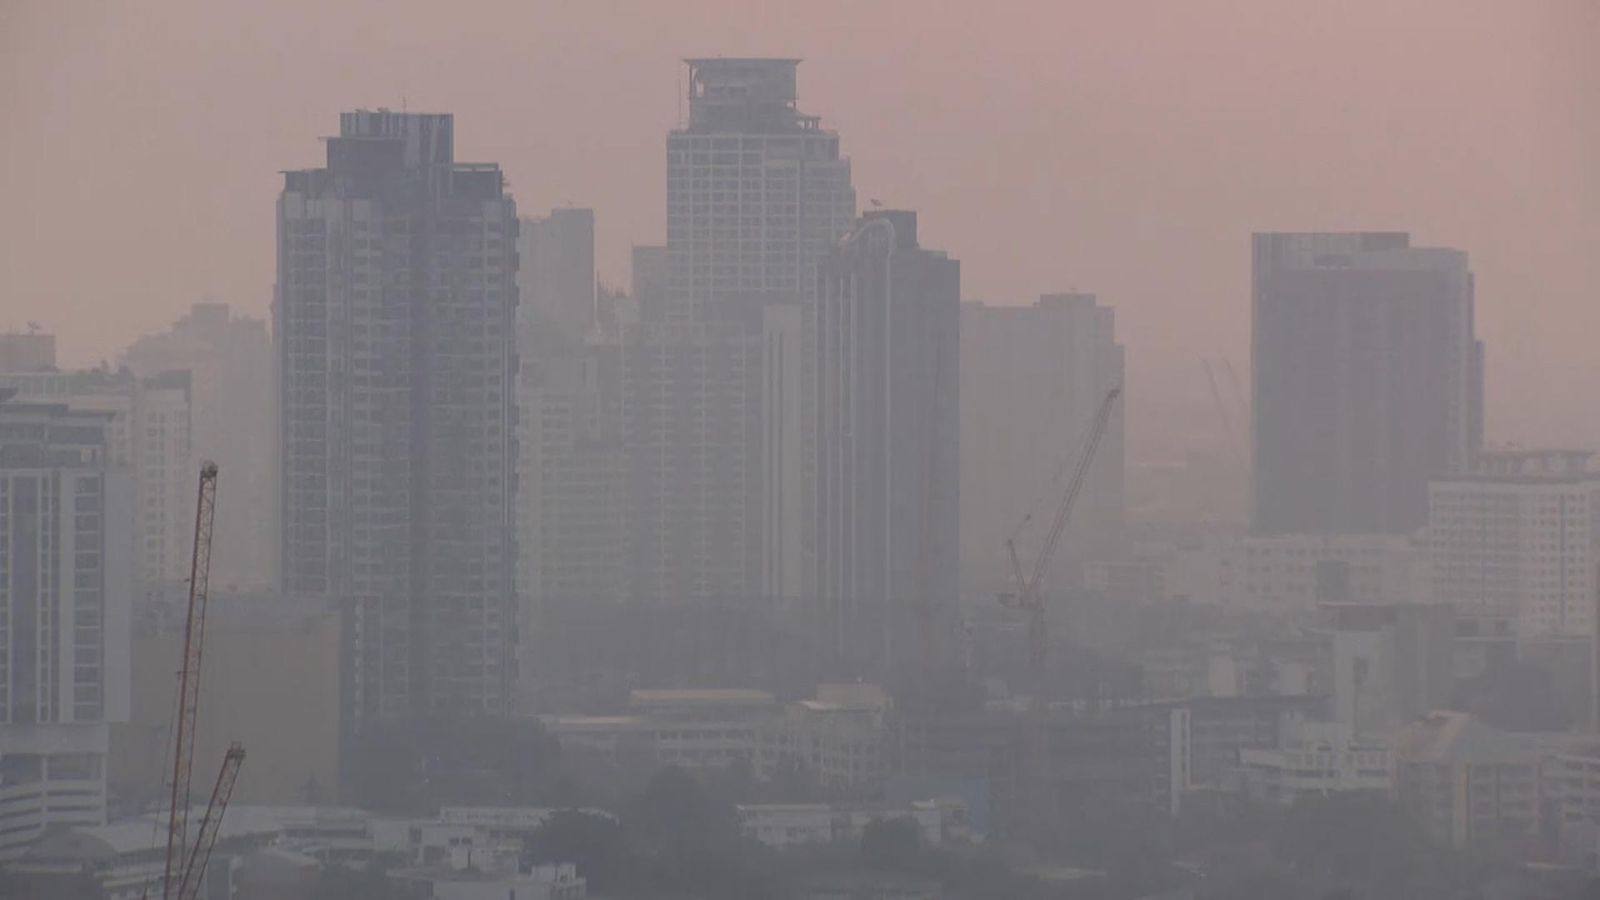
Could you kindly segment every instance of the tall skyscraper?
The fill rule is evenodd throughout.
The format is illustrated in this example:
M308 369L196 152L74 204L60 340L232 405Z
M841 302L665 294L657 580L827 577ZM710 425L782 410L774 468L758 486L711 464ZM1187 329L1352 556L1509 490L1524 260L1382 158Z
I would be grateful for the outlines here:
M496 164L455 161L452 116L378 111L342 113L340 135L327 139L326 167L288 172L278 206L277 342L282 512L281 586L286 593L325 598L350 615L346 725L357 732L370 719L441 713L505 714L514 673L514 404L517 217Z
M519 701L529 710L538 709L541 691L551 680L544 639L550 615L570 609L614 607L624 601L627 582L622 527L626 480L618 414L619 388L614 379L614 336L603 340L597 329L593 212L586 209L559 209L540 219L523 219L519 236L518 378L518 482L517 507L519 619Z
M1473 280L1464 251L1412 247L1405 233L1257 234L1254 238L1253 339L1253 528L1257 533L1410 532L1428 523L1428 479L1464 470L1482 445L1482 347L1475 337Z
M654 604L749 602L763 593L763 486L772 474L763 467L763 322L769 305L807 301L814 293L816 263L855 217L849 162L840 156L838 136L796 109L796 59L690 59L688 122L667 137L667 236L664 286L659 283L663 260L648 251L635 257L640 323L623 329L619 349L623 428L629 471L627 547L632 598Z
M225 303L193 303L189 312L164 331L139 337L123 352L122 365L146 380L170 372L189 372L191 453L180 460L179 557L184 578L192 531L193 460L209 459L219 463L224 479L215 525L215 551L212 572L212 584L255 589L270 587L277 573L273 554L277 535L274 448L274 427L271 346L266 321L236 314Z
M918 246L916 213L907 211L871 211L822 264L818 282L815 342L817 381L815 510L817 611L825 649L863 666L862 674L881 676L936 664L949 649L958 594L959 474L958 378L960 313L960 265L955 259Z
M110 722L127 720L129 702L132 557L131 533L133 493L130 472L112 463L107 431L114 414L75 410L63 404L17 401L13 389L0 389L0 611L0 814L0 859L13 858L48 827L104 825L106 810L106 760Z
M1438 602L1451 604L1464 616L1515 621L1518 638L1585 638L1594 634L1600 573L1600 475L1587 467L1587 451L1530 450L1485 452L1473 470L1435 479L1429 485L1428 545L1431 551L1433 593Z
M1003 542L1016 532L1020 552L1030 554L1038 545L1074 462L1083 449L1096 412L1110 389L1124 383L1124 348L1116 339L1114 310L1087 294L1045 294L1034 305L1003 306L964 302L961 315L961 546L963 590L984 598L1003 588L1011 574ZM1075 584L1084 561L1109 556L1116 548L1124 522L1125 392L1112 414L1050 573L1056 586ZM1017 531L1031 513L1031 525Z
M838 133L821 128L820 118L797 111L797 59L688 59L689 113L687 125L670 133L667 140L667 207L668 292L660 317L669 321L704 320L726 312L725 306L758 304L764 299L809 296L818 259L851 227L856 212L848 158L841 158Z

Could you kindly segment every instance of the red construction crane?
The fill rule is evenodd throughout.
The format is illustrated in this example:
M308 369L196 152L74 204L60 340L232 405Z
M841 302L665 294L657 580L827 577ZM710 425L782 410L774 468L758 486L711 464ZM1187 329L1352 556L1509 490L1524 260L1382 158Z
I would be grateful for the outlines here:
M245 755L242 745L235 741L226 753L208 805L199 827L196 841L188 856L176 894L177 900L194 900L197 896L213 849L219 834L222 820Z
M181 874L186 871L187 823L191 784L196 723L198 710L202 651L206 611L218 467L211 461L202 462L199 477L182 666L180 670L163 894L168 899L175 897Z

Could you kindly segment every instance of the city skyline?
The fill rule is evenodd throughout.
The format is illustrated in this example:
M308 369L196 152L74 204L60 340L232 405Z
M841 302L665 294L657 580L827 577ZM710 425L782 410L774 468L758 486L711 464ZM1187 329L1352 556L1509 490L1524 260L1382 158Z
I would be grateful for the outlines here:
M700 48L801 55L809 102L850 138L857 180L888 205L916 206L930 221L929 239L967 261L966 297L999 302L1077 286L1116 298L1132 376L1161 420L1130 422L1130 446L1138 457L1171 457L1177 450L1164 422L1213 426L1204 391L1191 377L1197 358L1245 359L1249 275L1231 259L1254 230L1404 228L1424 243L1460 247L1474 254L1485 339L1496 348L1497 379L1488 402L1490 440L1527 436L1542 443L1593 443L1600 429L1566 415L1549 398L1573 373L1600 374L1578 341L1594 262L1583 250L1600 226L1580 161L1596 146L1594 113L1577 92L1591 65L1571 43L1594 13L1575 4L1557 4L1535 17L1452 3L1460 28L1428 35L1438 59L1421 66L1403 38L1432 20L1421 9L1390 20L1393 36L1364 49L1362 70L1348 83L1313 75L1371 36L1345 17L1278 14L1174 15L1171 31L1143 35L1150 48L1132 53L1131 13L1075 10L1079 32L1106 45L1102 52L1050 57L1017 15L1001 15L963 44L927 24L900 34L873 15L841 43L822 40L822 15L787 13L794 36L776 41L756 13L661 20L645 54L579 12L553 12L553 23L618 44L621 60L573 61L559 47L491 70L470 66L430 81L398 50L417 38L418 14L404 7L392 9L393 34L367 71L332 70L319 42L294 76L326 78L338 93L316 110L292 110L284 95L244 118L224 103L217 126L250 139L228 158L183 156L239 197L271 195L265 172L312 155L283 136L308 130L340 109L359 105L443 109L484 122L478 151L506 165L513 192L529 210L581 204L600 214L599 268L611 284L624 280L629 245L659 243L665 235L661 180L652 149L681 113L681 58ZM69 202L35 205L29 184L15 194L31 218L0 223L0 273L63 312L50 318L73 365L112 355L114 341L103 329L147 330L207 294L258 317L266 312L271 263L257 249L269 224L200 198L189 222L225 222L197 237L209 248L196 265L119 288L130 301L92 320L72 313L100 292L87 272L36 284L34 227L93 197L144 196L143 178L94 194L118 164L102 159ZM974 65L989 46L1011 48L976 78L908 52L905 67L865 77L870 41L899 49L915 38ZM124 59L131 36L165 40L140 23L75 39L24 9L16 35L37 26L42 44ZM1244 69L1273 76L1259 81L1207 70L1206 40L1222 41L1244 18L1256 38ZM532 94L524 118L480 106L471 90L487 79L523 72ZM52 170L32 141L63 140L69 123L53 120L10 148L27 172ZM608 90L604 114L569 102L570 78L549 74L587 72ZM194 98L215 105L211 92L272 62L247 54ZM129 157L167 172L165 137ZM918 155L901 133L957 143ZM122 230L119 241L148 248L165 237ZM1018 136L972 150L967 134L1008 134ZM968 128L938 128L946 111L966 116ZM1141 247L1165 246L1160 265L1145 264ZM911 89L940 103L892 103ZM18 327L39 314L0 308ZM336 11L322 19L335 34L349 22ZM117 220L115 207L86 227L102 230ZM1157 117L1177 130L1153 142ZM271 32L277 17L264 14L251 25ZM24 103L17 114L33 122L40 110ZM1386 83L1408 83L1408 91L1388 96ZM63 159L88 161L86 144ZM1492 72L1469 60L1502 59ZM223 27L200 15L194 28Z
M1187 4L725 0L508 3L469 12L416 0L90 8L0 1L0 377L0 896L39 898L473 898L1049 900L1456 897L1600 898L1600 425L1591 410L1600 304L1600 6L1589 0Z

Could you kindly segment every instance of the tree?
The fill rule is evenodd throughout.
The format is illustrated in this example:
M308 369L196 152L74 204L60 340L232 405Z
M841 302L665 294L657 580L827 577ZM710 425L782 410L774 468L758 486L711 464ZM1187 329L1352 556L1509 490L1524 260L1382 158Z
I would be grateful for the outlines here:
M902 872L915 871L922 855L922 843L920 830L916 822L908 817L896 817L887 819L875 819L867 823L863 830L860 845L863 861L872 868L883 871Z
M732 806L715 798L690 774L678 767L671 766L661 769L631 802L625 822L645 839L654 842L680 842L687 839L702 843L730 839L735 832Z
M577 810L562 810L554 813L524 840L524 862L531 865L555 863L573 863L592 888L599 891L611 891L629 883L636 867L620 823L614 817Z

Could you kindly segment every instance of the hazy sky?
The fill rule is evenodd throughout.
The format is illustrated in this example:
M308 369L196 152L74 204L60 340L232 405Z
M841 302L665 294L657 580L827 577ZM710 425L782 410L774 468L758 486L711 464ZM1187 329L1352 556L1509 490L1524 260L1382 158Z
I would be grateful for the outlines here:
M1491 440L1600 442L1600 350L1600 3L1581 0L1034 2L456 2L0 0L0 330L35 319L59 334L69 364L111 358L134 335L161 327L202 296L266 316L274 278L274 202L283 169L318 165L339 111L360 106L455 112L458 157L501 162L525 215L569 202L597 209L603 277L625 284L629 244L660 242L664 231L664 134L677 120L685 55L801 56L801 106L841 133L860 196L920 210L923 241L963 260L965 296L1007 303L1062 289L1093 291L1115 306L1130 359L1130 423L1136 454L1157 455L1210 440L1216 426L1202 382L1201 358L1248 360L1248 234L1255 230L1410 229L1416 242L1467 249L1478 277L1480 333L1489 344Z

